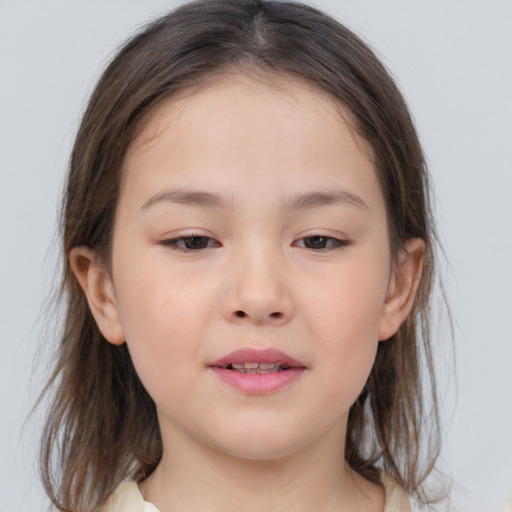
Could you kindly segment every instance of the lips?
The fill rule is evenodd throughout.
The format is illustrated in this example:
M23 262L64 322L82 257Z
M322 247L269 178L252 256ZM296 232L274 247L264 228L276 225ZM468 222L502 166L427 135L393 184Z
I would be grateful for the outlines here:
M276 349L270 349L258 350L246 348L235 351L212 363L208 366L222 380L234 388L249 394L268 394L276 391L297 379L305 370L307 366Z
M215 367L227 369L229 366L238 365L243 365L244 363L264 365L273 364L281 367L296 368L305 368L305 365L289 356L280 350L274 349L255 350L255 349L246 348L237 350L210 364L210 367Z

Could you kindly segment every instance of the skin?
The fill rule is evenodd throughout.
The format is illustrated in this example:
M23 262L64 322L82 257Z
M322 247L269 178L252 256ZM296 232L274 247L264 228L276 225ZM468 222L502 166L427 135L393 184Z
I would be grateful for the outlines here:
M379 341L393 335L410 311L420 278L424 246L420 239L408 240L397 261L391 262L385 205L368 146L348 125L349 113L308 84L279 76L263 81L232 75L171 99L152 116L126 157L113 237L111 274L91 250L82 246L71 251L71 263L105 339L114 344L127 343L138 374L155 402L164 445L163 459L154 473L139 486L145 498L163 511L272 510L383 511L384 490L353 472L343 459L348 412L370 373ZM298 379L272 394L255 396L233 389L219 379L207 366L237 348L278 348L307 367ZM222 195L224 205L196 205L165 193L176 189ZM303 204L301 208L282 208L294 198L313 192L342 192L341 199L327 204ZM202 249L184 249L192 236Z

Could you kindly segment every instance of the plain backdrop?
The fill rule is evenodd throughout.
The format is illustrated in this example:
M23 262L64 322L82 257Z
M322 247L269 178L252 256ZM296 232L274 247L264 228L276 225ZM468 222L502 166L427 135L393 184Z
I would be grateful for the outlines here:
M444 413L442 468L455 479L451 509L457 512L500 512L512 495L512 227L512 0L385 0L323 0L314 3L347 24L374 47L398 81L415 116L434 179L436 213L447 262L440 265L455 323L456 372L450 361L452 351L446 321L439 330L437 355ZM37 472L37 440L41 430L41 410L25 421L41 387L46 369L44 355L35 360L41 343L48 344L51 337L43 336L45 299L58 283L55 272L58 245L56 231L57 204L77 122L96 78L119 44L146 21L179 3L160 0L0 0L0 451L0 512L37 512L44 509L43 493Z

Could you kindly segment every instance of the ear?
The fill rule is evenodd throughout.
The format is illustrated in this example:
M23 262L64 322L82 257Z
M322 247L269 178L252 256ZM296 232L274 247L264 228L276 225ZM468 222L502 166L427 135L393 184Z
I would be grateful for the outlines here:
M111 343L117 345L124 343L125 339L124 331L122 327L112 281L110 276L105 266L95 252L86 247L77 247L72 249L69 256L71 268L85 295L90 309L99 329L105 338Z
M403 248L400 252L397 262L391 276L379 324L379 340L383 341L388 339L395 334L412 309L418 288L421 280L425 250L425 241L419 238L412 238L407 240Z

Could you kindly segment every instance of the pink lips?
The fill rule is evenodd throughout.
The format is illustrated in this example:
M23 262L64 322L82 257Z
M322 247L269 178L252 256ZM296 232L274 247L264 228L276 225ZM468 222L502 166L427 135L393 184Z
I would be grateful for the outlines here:
M220 379L236 389L249 394L268 394L278 390L300 377L306 368L306 366L290 357L281 351L274 349L255 350L255 349L246 348L235 351L216 361L209 365L210 369L216 373ZM270 364L274 363L285 368L280 371L265 373L245 373L227 368L232 364L241 364L244 363L261 363Z

